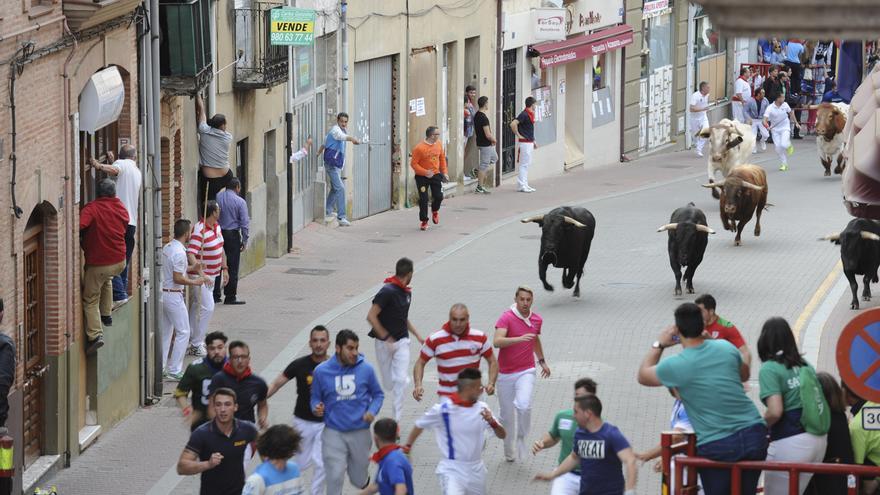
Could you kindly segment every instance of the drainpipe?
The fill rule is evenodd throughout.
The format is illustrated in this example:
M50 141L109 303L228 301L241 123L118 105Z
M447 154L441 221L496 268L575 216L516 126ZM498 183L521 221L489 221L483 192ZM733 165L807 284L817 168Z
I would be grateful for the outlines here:
M152 135L152 186L154 190L152 197L153 211L153 237L148 249L152 251L150 263L151 269L149 284L149 302L152 306L153 323L154 379L154 395L158 397L162 396L162 348L158 325L160 318L161 307L158 303L159 277L159 272L161 268L161 234L162 216L161 193L161 169L162 165L159 142L161 134L161 127L160 50L160 34L159 5L158 0L150 0L151 6L150 26L151 30L151 39L149 71L152 86L149 102L152 106L151 110L152 118L148 126L148 133Z
M209 34L212 63L212 71L214 71L210 79L209 86L209 90L206 101L207 109L207 116L210 117L216 113L216 98L217 86L216 79L219 71L217 55L217 50L216 35L217 31L216 18L214 4L214 0L204 0L209 2L209 8L210 30ZM158 47L155 49L158 51Z
M347 112L348 105L349 79L349 71L348 54L349 50L347 30L347 8L348 4L347 0L341 0L341 13L339 23L341 46L341 102L338 106L342 112ZM407 21L408 23L408 14Z
M292 137L292 126L293 122L292 113L292 103L294 96L293 47L289 45L287 49L288 59L288 74L285 107L286 167L286 180L287 202L286 208L287 214L287 253L293 248L293 227L292 223L293 209L293 166L290 160L293 152ZM288 0L287 4L290 8L294 6L294 0Z
M502 167L503 127L503 61L503 0L497 0L496 5L496 67L495 76L496 116L495 120L496 138L496 153L499 158L495 164L495 172L494 185L498 188L501 184Z
M685 148L688 149L693 145L693 137L690 131L690 95L693 91L694 83L694 75L695 52L694 39L695 35L694 16L696 8L693 4L678 3L678 8L688 8L687 25L686 71L686 82L685 101L684 105L685 109L685 121L684 125L685 143Z
M619 149L620 161L623 161L625 155L624 154L625 114L625 98L626 76L626 47L622 50L620 50L620 62L621 66L620 75L620 103L618 107L619 109ZM623 0L623 11L622 22L624 26L627 23L626 18L627 11L626 0Z
M65 158L68 162L68 169L65 186L64 217L65 229L59 231L68 233L64 236L65 253L65 272L70 280L75 278L76 270L72 260L75 247L72 239L74 216L75 178L79 171L75 169L76 157L71 155L70 146L70 139L78 139L78 136L72 136L70 122L71 114L69 64L78 48L78 42L72 34L65 19L63 25L65 33L73 38L73 46L63 66L63 117L65 135L64 139L65 153ZM70 394L72 367L71 363L70 348L72 337L71 329L75 328L75 319L73 311L74 303L72 295L74 289L70 287L65 291L66 313L70 316L64 335L66 342L65 375L65 408L67 412L65 416L64 442L65 448L62 461L65 467L69 467L71 459L71 421Z

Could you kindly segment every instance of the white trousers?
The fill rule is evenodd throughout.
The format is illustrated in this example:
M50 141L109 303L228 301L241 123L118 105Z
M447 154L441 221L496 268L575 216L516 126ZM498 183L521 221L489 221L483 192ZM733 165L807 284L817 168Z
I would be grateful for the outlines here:
M183 292L162 292L161 301L163 310L160 322L160 329L162 341L162 368L173 374L177 374L181 372L190 334L189 320ZM172 346L172 336L173 338L173 349Z
M751 125L752 131L756 138L756 141L759 135L766 142L769 136L769 132L767 128L764 127L762 122L757 120L753 120Z
M507 432L504 442L504 452L506 457L521 459L527 455L525 441L530 430L531 414L531 402L535 378L535 367L520 372L507 374L499 374L497 382L497 389L499 404L499 412L500 420Z
M808 433L800 434L770 442L767 453L766 461L781 461L795 463L819 463L823 461L827 443L827 435L818 436ZM769 495L788 495L788 473L775 471L764 471L764 494ZM803 493L813 474L814 473L804 473L799 475L799 495Z
M391 342L374 339L376 355L382 380L382 386L385 391L391 393L393 400L393 412L395 420L399 422L401 418L404 400L404 395L409 382L410 338L404 338L397 341Z
M534 149L534 143L525 143L519 142L517 145L519 156L519 168L517 180L518 189L525 189L529 188L528 179L528 169L531 163Z
M295 460L301 471L306 471L310 466L314 466L314 470L312 476L311 491L311 495L324 495L324 481L325 477L324 470L322 452L322 433L324 429L324 422L319 422L307 421L294 416L293 419L293 427L298 430L302 438L300 445L300 452L296 455Z
M580 475L572 472L568 472L554 479L551 486L551 495L578 495L580 492Z
M706 115L699 117L690 119L690 126L691 134L695 136L695 150L701 154L707 140L707 139L695 135L699 132L705 127L709 127L709 121Z
M441 488L442 495L487 495L486 485L487 469L482 461L473 463L454 461L443 459L438 464L436 471Z
M732 102L731 106L733 119L739 122L744 123L748 121L745 117L743 103L739 102Z
M194 292L199 291L193 295L189 310L190 333L190 345L196 345L203 344L209 323L214 311L215 307L213 296L213 287L204 285L194 286Z
M775 150L782 164L787 164L787 150L791 144L790 137L791 132L788 128L778 130L774 129L770 131L772 135Z

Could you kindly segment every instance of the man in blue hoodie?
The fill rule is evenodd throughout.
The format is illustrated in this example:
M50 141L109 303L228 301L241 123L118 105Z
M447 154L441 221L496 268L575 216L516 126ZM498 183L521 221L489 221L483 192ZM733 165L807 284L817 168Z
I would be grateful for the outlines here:
M341 495L346 470L351 484L360 489L366 488L370 481L368 472L372 442L369 428L382 406L384 395L373 368L358 351L359 338L353 331L345 329L338 332L335 341L337 354L316 367L313 374L310 405L315 416L324 417L325 427L322 436L322 455L324 464L327 495Z

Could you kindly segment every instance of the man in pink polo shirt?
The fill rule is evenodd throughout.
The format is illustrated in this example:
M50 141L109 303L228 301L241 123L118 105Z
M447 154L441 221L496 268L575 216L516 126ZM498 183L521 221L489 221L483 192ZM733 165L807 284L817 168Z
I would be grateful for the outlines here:
M539 337L543 321L540 315L531 311L533 300L533 292L529 287L519 286L515 293L515 303L496 321L493 345L499 349L498 359L500 371L497 390L499 400L501 422L510 433L504 440L505 461L512 462L517 459L523 459L528 453L525 440L530 430L531 401L535 377L535 355L541 368L542 377L546 378L550 376L551 372L545 361L543 350ZM517 446L514 454L514 441Z

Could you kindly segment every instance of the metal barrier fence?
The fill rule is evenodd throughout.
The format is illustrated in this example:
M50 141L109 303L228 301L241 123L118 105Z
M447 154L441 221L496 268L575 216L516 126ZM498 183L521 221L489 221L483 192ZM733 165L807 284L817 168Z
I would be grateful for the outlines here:
M812 463L794 463L763 461L718 462L696 456L696 438L694 434L686 434L685 442L673 443L673 436L683 434L676 432L663 432L661 438L662 480L662 495L694 495L698 493L697 472L699 468L727 469L731 470L731 494L739 494L741 487L741 476L743 471L785 471L789 473L789 495L799 494L799 473L825 474L847 476L848 495L855 495L859 494L859 482L861 478L869 478L880 477L880 467L872 467L859 465ZM675 461L674 474L674 486L669 485L673 473L672 466L673 456ZM685 471L688 483L684 485Z

